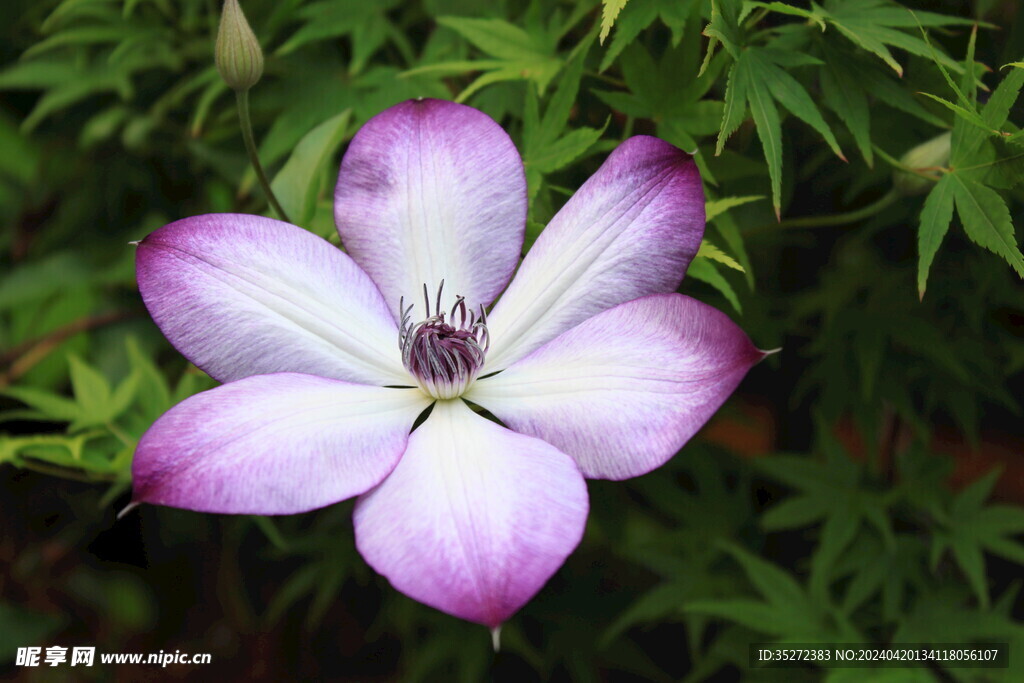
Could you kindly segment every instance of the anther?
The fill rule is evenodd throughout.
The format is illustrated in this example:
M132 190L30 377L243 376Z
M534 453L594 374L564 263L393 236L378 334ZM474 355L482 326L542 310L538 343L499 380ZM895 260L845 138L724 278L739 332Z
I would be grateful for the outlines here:
M399 303L400 324L399 341L403 363L425 392L436 398L454 398L462 394L475 379L483 364L489 343L485 311L481 305L479 317L468 307L463 296L457 296L447 316L441 307L444 280L438 287L432 312L429 293L425 283L423 289L425 318L416 324L411 322L412 305L406 307L402 296Z

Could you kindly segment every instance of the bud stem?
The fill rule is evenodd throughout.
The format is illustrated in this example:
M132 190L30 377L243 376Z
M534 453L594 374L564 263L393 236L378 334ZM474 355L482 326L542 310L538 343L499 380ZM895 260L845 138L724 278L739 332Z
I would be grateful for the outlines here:
M235 92L241 130L250 162L256 174L260 184L270 204L280 219L286 222L291 222L289 218L277 199L267 178L258 156L252 128L249 110L248 90L240 90Z

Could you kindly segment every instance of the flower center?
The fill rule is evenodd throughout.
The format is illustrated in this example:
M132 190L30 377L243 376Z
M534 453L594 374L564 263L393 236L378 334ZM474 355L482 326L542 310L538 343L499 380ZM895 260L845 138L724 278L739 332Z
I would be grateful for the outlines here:
M404 297L400 302L401 320L399 342L404 366L413 376L422 390L433 398L448 399L460 396L475 379L484 361L489 342L485 313L481 305L479 317L467 307L464 297L458 296L447 318L440 304L444 281L438 289L433 316L425 284L424 289L425 319L415 324L411 323L412 305L404 307Z

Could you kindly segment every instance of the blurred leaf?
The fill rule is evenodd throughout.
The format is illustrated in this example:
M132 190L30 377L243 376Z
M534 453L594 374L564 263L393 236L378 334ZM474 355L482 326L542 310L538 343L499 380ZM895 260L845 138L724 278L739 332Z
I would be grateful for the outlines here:
M296 225L306 226L313 216L320 185L321 174L347 135L352 111L347 109L322 123L304 136L295 148L285 165L273 180L271 187L285 211Z
M738 546L730 545L727 550L743 568L746 575L763 600L740 598L692 601L685 605L685 611L721 617L742 625L754 631L794 642L857 642L861 639L852 626L839 615L831 613L829 607L819 599L811 598L791 574Z
M741 14L741 20L748 15L753 8L762 8L771 11L798 17L809 20L819 26L824 33L826 26L819 9L812 4L812 10L808 10L781 2L763 2L752 0L744 0L743 7Z
M697 4L697 0L630 0L622 11L618 19L613 38L606 51L599 67L599 72L606 71L627 46L633 43L639 34L659 18L672 31L672 45L679 45L687 21ZM604 43L606 36L602 26L600 42Z
M721 293L729 302L738 313L742 313L742 307L734 289L717 268L712 259L706 258L695 258L687 269L687 276L707 283Z
M554 46L548 38L534 36L519 27L500 19L477 19L454 17L437 17L438 23L454 30L483 52L493 58L488 60L443 62L419 67L408 71L407 75L436 72L458 73L475 70L486 71L458 95L457 101L462 102L482 87L494 83L507 80L531 80L541 95L562 67L562 61L554 55Z
M706 219L709 222L728 211L729 209L765 198L759 195L752 196L732 197L725 197L715 200L708 200L705 205Z
M0 642L0 665L11 665L15 661L18 647L37 647L46 642L63 627L67 620L66 617L32 611L16 605L11 605L5 601L0 603L0 631L6 635Z
M1016 537L1024 532L1024 508L1005 505L984 506L1000 473L999 469L993 471L975 481L956 496L952 502L942 531L936 534L932 548L932 560L933 566L944 549L950 549L967 578L974 593L983 607L987 609L990 601L983 552L985 550L1004 557L1018 564L1024 564L1024 545Z
M542 116L525 116L523 133L524 143L523 158L528 176L533 172L545 174L560 170L574 161L594 145L607 127L607 123L600 129L584 127L564 132L570 119L573 103L579 90L585 55L583 51L569 65ZM531 90L527 95L528 109L537 107L537 97ZM531 197L538 187L535 181L531 186Z

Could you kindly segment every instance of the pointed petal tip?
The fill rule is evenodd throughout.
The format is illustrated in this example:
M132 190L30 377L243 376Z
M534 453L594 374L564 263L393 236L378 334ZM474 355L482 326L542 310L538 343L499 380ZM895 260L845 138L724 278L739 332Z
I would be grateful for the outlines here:
M142 501L134 499L124 508L118 512L115 519L119 521L123 518L130 512L141 505Z
M762 359L775 354L781 352L783 347L782 346L767 350L758 349Z
M475 383L466 398L484 407L514 431L541 438L575 459L585 477L618 480L639 476L663 465L682 448L730 396L751 367L763 359L767 353L756 348L742 330L722 312L689 297L674 293L647 296L613 307L581 323L489 379ZM563 398L572 391L571 403Z
M571 458L546 442L511 431L475 414L462 400L438 401L429 418L413 432L399 464L380 485L357 500L353 515L356 548L369 566L389 580L395 589L420 602L451 615L496 630L541 589L581 541L589 508L585 481Z
M500 650L500 641L502 625L500 624L490 629L493 651L497 654Z

